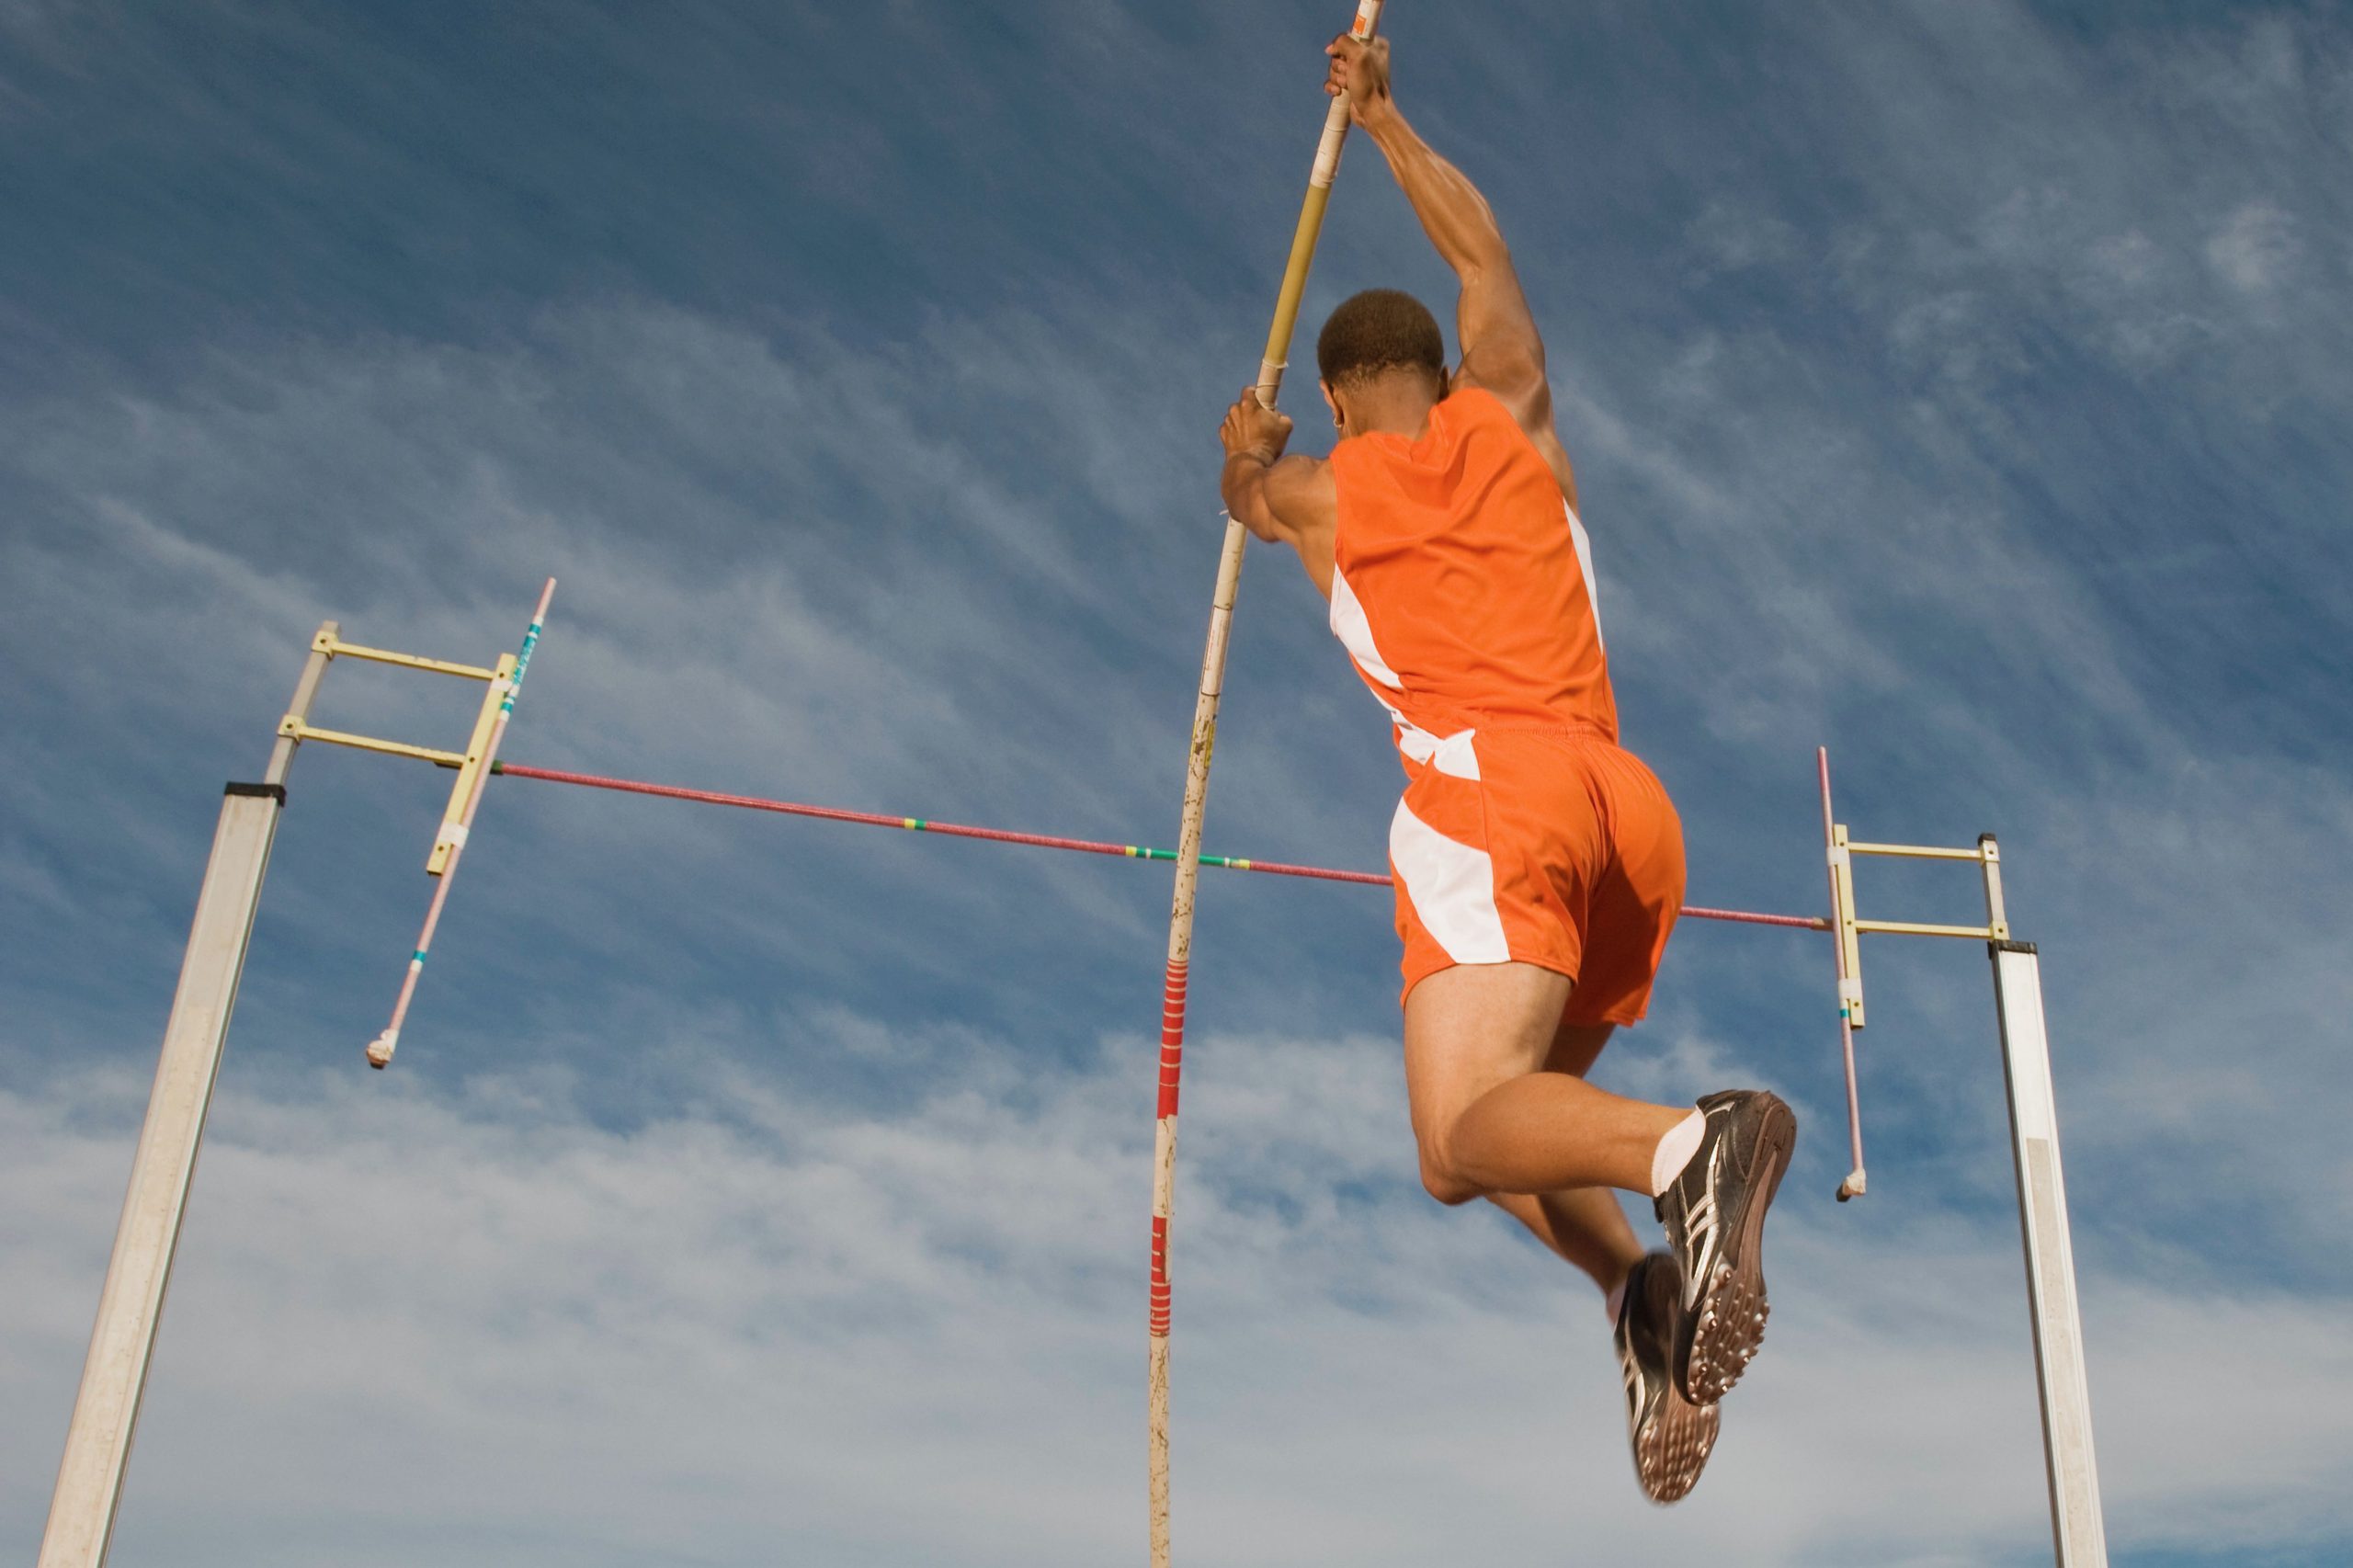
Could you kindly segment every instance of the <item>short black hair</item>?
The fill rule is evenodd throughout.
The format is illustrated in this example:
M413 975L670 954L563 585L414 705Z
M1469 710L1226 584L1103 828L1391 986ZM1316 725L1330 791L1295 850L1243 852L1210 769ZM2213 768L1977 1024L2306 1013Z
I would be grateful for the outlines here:
M1320 332L1317 344L1318 369L1324 381L1333 385L1359 381L1392 369L1421 369L1436 379L1444 374L1445 350L1440 327L1430 311L1414 296L1398 290L1376 289L1357 293L1334 310Z

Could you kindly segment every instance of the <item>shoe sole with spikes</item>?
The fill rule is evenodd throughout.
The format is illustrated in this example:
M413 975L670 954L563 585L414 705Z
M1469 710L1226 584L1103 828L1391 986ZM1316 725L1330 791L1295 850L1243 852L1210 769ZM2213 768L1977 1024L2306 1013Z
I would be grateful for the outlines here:
M1671 1359L1680 1317L1680 1274L1673 1254L1658 1251L1639 1261L1627 1281L1627 1295L1614 1335L1626 1392L1629 1438L1638 1482L1648 1499L1664 1506L1681 1500L1695 1487L1719 1435L1719 1414L1714 1405L1696 1405L1685 1399L1672 1379Z
M1765 1217L1793 1152L1797 1131L1794 1114L1781 1099L1766 1091L1729 1091L1698 1102L1707 1122L1699 1149L1655 1206L1684 1273L1684 1319L1673 1362L1677 1387L1693 1404L1712 1405L1734 1386L1760 1347L1770 1308L1760 1260Z

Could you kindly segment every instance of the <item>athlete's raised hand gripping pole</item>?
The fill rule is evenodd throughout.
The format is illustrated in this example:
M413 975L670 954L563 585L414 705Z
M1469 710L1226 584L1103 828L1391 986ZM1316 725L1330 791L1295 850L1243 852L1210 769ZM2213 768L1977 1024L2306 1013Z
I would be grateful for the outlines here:
M1176 861L1165 974L1155 1142L1150 1284L1149 1422L1151 1559L1154 1568L1166 1568L1169 1559L1168 1369L1171 1294L1168 1256L1177 1107L1188 974L1203 813L1233 609L1246 536L1243 524L1227 518L1192 729ZM1276 402L1302 299L1349 121L1349 101L1344 93L1332 97L1289 256L1256 383L1259 401L1270 409ZM1359 0L1350 36L1365 40L1374 34L1383 0Z

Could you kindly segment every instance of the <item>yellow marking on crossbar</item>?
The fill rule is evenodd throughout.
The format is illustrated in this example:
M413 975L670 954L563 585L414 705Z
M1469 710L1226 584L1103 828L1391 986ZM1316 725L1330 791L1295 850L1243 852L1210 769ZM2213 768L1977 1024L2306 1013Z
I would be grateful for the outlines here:
M333 657L348 657L465 678L489 681L496 678L496 670L349 643L322 631L314 639L313 649Z
M1846 846L1852 854L1885 857L1961 860L1978 862L1984 858L1983 851L1977 848L1957 848L1855 842L1850 842Z

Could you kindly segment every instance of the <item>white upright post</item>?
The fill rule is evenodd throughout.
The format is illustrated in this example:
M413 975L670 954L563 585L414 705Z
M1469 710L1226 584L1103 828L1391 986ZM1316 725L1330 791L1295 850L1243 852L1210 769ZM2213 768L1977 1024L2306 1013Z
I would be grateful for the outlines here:
M281 736L261 783L228 785L208 863L93 1331L37 1568L97 1568L106 1558L197 1157L284 795L283 781L297 742ZM314 648L298 683L290 712L305 719L330 654ZM338 628L330 621L322 629L329 644Z
M2094 1449L2086 1372L2037 954L2033 944L1997 939L1989 944L1999 1015L2041 1414L2056 1562L2060 1568L2106 1568L2108 1560ZM1990 835L1981 839L1990 926L2005 927L1997 846Z

